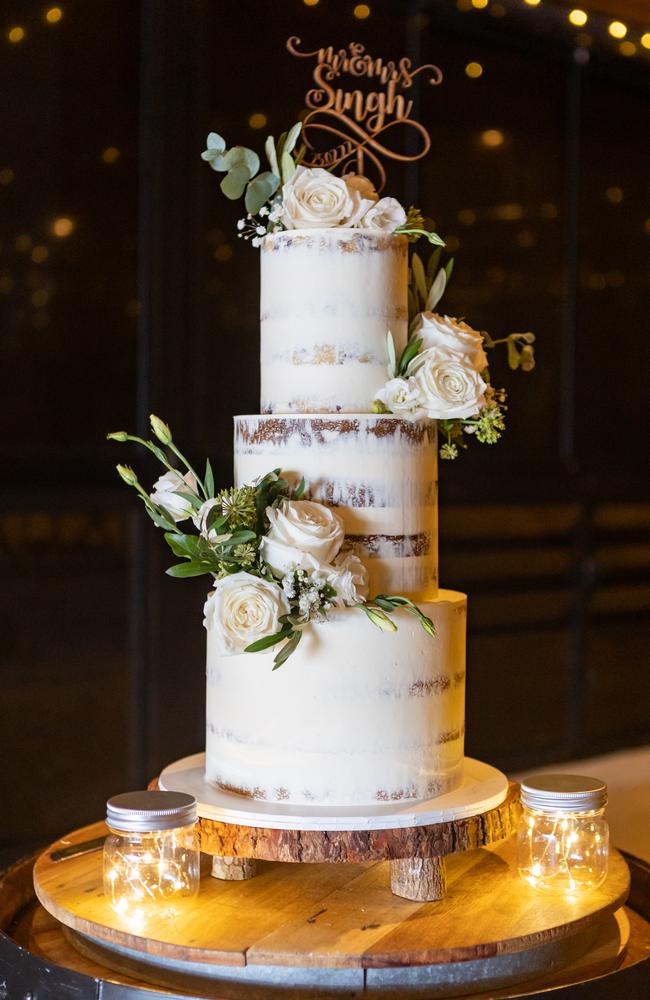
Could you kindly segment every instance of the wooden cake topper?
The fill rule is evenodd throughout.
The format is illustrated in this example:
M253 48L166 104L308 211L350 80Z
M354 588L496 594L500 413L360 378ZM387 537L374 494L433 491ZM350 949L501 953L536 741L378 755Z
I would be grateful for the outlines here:
M435 65L425 64L414 69L410 58L404 57L396 61L375 58L367 53L363 44L351 42L346 48L335 50L333 46L306 52L300 50L301 39L293 35L287 41L287 49L293 56L316 59L313 76L316 86L307 92L305 100L308 111L303 123L303 139L308 150L303 162L306 166L332 168L356 159L356 173L364 174L364 157L372 164L377 176L377 190L381 191L386 181L382 158L405 162L412 162L426 156L431 144L430 136L422 124L411 117L414 101L407 95L419 73L428 72L430 85L435 86L442 82L442 71ZM417 151L405 155L392 145L395 127L413 131L417 141ZM377 89L365 92L358 88L348 89L340 84L343 75L353 78L365 78L376 83ZM317 140L324 137L334 142L328 149L316 149Z

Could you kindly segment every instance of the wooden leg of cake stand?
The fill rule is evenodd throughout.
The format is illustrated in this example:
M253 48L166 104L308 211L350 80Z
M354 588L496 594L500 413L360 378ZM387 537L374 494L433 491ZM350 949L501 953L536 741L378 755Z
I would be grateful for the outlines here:
M442 899L446 894L446 875L444 858L440 857L424 858L414 858L390 860L391 890L396 895L413 901L434 901Z
M213 856L212 861L212 876L224 880L246 880L255 876L256 872L256 861L252 859L228 856Z

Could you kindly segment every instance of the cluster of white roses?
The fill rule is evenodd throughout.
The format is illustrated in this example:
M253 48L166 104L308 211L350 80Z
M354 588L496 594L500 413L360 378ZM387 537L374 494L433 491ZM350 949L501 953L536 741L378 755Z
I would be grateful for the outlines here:
M245 572L232 574L216 581L215 588L206 601L204 623L208 629L213 628L221 651L225 653L240 653L249 645L262 638L277 633L282 627L281 616L291 612L290 599L300 597L296 613L306 620L330 606L343 606L364 601L367 596L368 582L367 570L353 553L339 554L345 533L341 519L330 509L314 501L283 499L278 507L268 507L266 513L271 528L260 542L260 554L278 580L288 582L286 587ZM324 607L318 598L327 584L335 593ZM296 576L301 582L301 594L296 594Z
M339 177L321 168L298 166L291 178L283 185L281 199L270 213L270 222L280 222L285 229L348 227L391 233L406 223L406 213L400 203L392 197L385 197L380 199L371 181L361 175L351 174Z
M420 351L411 361L403 376L391 378L374 398L388 411L415 419L425 416L432 419L447 419L466 418L477 414L485 405L488 386L481 376L488 364L481 334L462 321L428 311L418 315L411 332L411 338L422 341Z

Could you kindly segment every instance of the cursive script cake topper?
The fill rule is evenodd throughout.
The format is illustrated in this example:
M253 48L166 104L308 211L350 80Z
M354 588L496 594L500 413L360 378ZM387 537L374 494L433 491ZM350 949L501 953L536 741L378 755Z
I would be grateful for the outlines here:
M306 147L304 165L331 168L350 165L356 159L356 172L363 175L366 158L376 172L378 192L382 190L386 177L381 158L407 162L413 162L425 156L431 147L430 136L422 124L411 117L414 103L408 95L416 76L427 71L429 84L435 86L442 82L442 71L435 65L425 64L413 69L411 58L404 57L396 61L385 61L367 54L363 44L352 42L345 48L337 50L330 46L308 52L300 51L301 39L293 35L287 41L287 49L293 56L316 59L313 76L316 86L308 91L305 98L307 113L303 120L303 140ZM395 128L403 139L404 130L411 130L416 141L416 150L406 154L388 144L394 137ZM365 78L378 84L377 89L365 92L358 88L346 89L339 79L345 75L354 78ZM318 138L334 143L325 149L317 149Z

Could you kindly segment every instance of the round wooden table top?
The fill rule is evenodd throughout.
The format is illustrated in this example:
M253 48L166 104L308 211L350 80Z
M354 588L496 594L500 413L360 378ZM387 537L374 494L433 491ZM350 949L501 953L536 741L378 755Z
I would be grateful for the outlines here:
M601 888L571 898L542 895L528 886L517 874L514 840L448 857L448 897L436 903L411 902L391 894L387 863L287 865L275 862L260 863L257 877L244 881L223 881L204 875L198 900L183 902L172 922L153 915L145 927L134 928L112 911L102 889L102 854L98 851L56 863L49 858L52 850L101 835L105 825L97 824L77 831L57 842L39 857L34 869L34 885L40 903L63 924L97 942L133 950L140 954L197 963L238 966L250 965L349 968L374 968L460 962L525 951L579 933L614 913L625 902L630 886L629 869L617 851L611 851L609 875Z

